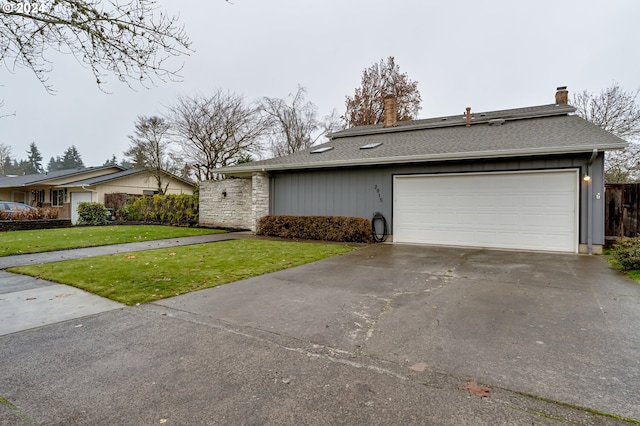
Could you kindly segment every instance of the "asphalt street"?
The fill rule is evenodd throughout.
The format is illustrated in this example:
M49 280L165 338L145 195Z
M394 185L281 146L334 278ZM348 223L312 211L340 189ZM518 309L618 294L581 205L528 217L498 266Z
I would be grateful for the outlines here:
M375 424L518 424L640 424L640 362L640 285L611 269L603 258L596 256L381 244L306 265L136 307L117 307L3 334L0 339L0 425L54 425ZM0 278L1 300L21 287ZM68 291L56 288L49 298Z

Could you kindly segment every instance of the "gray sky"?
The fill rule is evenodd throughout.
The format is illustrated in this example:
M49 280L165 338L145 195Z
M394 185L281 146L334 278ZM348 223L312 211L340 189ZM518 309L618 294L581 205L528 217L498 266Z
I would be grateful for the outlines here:
M161 115L179 95L209 94L217 89L230 90L253 100L263 96L284 98L300 84L308 89L307 99L318 106L321 118L335 108L340 115L344 112L344 99L359 86L363 70L383 58L394 55L401 71L418 82L423 101L420 118L462 113L468 105L476 112L553 103L556 86L568 85L570 94L584 90L596 93L617 81L627 91L640 89L640 32L638 28L639 0L540 0L533 2L506 0L471 1L365 0L234 0L232 5L220 0L157 0L161 8L179 14L196 52L175 62L184 62L183 81L135 91L109 75L106 95L96 87L92 73L70 56L55 55L50 80L58 94L49 95L28 69L18 69L14 74L0 67L0 98L6 103L0 113L17 115L0 119L0 143L12 146L14 157L25 158L29 143L35 142L43 155L45 168L50 157L61 155L70 146L75 144L87 166L100 165L114 154L120 161L138 115Z

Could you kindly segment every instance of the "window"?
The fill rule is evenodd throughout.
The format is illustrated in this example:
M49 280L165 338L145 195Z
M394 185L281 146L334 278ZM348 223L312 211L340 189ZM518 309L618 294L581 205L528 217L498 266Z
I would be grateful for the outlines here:
M45 202L45 191L43 190L34 190L33 193L33 201L40 204Z
M372 149L382 145L382 142L375 142L367 144L360 146L361 151L362 150L367 149Z
M310 152L311 154L315 154L322 153L332 150L334 148L331 146L328 146L324 147L318 148Z
M52 206L57 207L62 207L64 203L65 194L65 190L52 190L51 193L51 202Z

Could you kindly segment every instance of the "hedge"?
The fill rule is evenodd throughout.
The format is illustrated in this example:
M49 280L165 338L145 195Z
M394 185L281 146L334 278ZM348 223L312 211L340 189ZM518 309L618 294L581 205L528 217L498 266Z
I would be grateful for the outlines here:
M42 208L38 207L40 208L25 210L16 210L9 213L4 211L0 211L0 220L30 221L31 220L56 219L58 218L60 210L57 208Z
M257 235L272 236L284 238L320 240L342 242L369 243L373 242L371 222L367 218L349 217L315 216L264 216L259 221Z
M128 204L121 208L117 213L118 218L125 221L137 221L159 223L163 223L175 225L192 225L198 223L199 203L197 196L185 194L177 195L172 194L168 195L163 195L143 196Z

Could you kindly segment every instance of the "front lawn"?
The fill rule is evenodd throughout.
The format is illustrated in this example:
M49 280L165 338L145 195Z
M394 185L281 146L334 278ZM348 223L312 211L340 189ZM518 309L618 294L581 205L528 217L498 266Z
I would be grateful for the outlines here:
M7 271L25 274L60 283L71 285L127 305L144 303L227 283L308 263L352 251L355 247L342 245L258 240L231 240L212 243L106 256L11 268Z
M36 230L14 231L0 233L0 256L29 253L35 253L66 249L100 246L105 245L156 240L162 239L219 233L226 231L198 228L190 228L154 225L114 225L110 226L94 226Z

